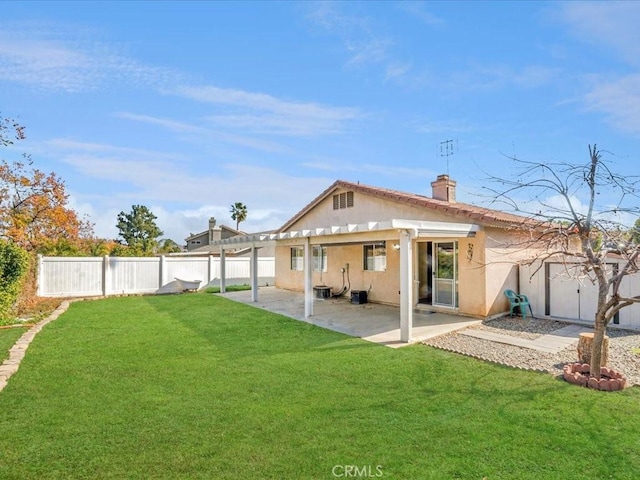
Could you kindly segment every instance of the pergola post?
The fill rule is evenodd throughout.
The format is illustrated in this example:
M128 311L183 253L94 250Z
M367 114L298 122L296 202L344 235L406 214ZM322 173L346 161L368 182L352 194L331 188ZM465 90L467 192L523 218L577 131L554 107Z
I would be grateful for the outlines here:
M253 303L258 301L258 249L254 244L251 248L250 270L252 298Z
M305 316L305 319L313 315L313 301L312 278L312 260L310 240L308 237L305 239L304 250L303 268L304 280Z
M413 324L413 292L412 269L413 260L412 243L411 235L407 230L402 230L400 236L400 336L401 341L407 343L411 341L412 328Z

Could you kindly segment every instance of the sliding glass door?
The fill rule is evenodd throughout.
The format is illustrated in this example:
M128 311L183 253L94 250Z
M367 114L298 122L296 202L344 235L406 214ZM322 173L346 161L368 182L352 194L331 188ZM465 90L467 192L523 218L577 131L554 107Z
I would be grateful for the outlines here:
M458 299L457 284L458 280L457 263L457 241L450 241L446 242L434 242L433 247L434 254L433 283L433 304L441 306L454 307L458 307Z

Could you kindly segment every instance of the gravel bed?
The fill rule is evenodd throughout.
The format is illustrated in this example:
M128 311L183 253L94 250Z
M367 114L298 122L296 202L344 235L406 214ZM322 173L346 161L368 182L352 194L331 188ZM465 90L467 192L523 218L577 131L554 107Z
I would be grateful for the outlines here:
M455 332L424 341L426 345L517 368L548 372L554 375L560 375L565 364L577 361L577 338L575 343L555 354L546 353L521 347L499 343L459 334ZM640 350L640 332L620 329L608 329L609 343L609 366L623 373L627 378L629 385L640 385L640 355L633 352L633 348ZM517 318L503 317L498 319L487 321L480 325L469 327L532 340L536 338L568 325L568 323L544 319L521 320Z

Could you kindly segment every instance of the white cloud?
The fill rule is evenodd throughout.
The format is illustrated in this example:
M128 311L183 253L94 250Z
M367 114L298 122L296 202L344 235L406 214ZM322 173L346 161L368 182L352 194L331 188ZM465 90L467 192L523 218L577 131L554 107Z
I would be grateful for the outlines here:
M414 122L413 128L420 132L431 134L439 133L437 134L445 133L447 134L477 131L480 127L475 126L464 120L460 120L446 121L447 120L439 121L433 120L429 121Z
M120 118L133 121L155 125L162 127L175 133L188 134L193 134L193 139L200 142L210 139L263 151L281 153L290 152L289 148L278 143L266 140L249 137L245 135L239 135L214 129L192 124L154 116L137 114L126 112L119 112L114 115Z
M363 116L358 109L346 107L335 107L318 104L283 100L267 94L221 88L214 86L182 86L172 92L186 98L228 108L228 112L210 116L206 118L218 127L247 129L254 132L297 136L341 133L345 130L347 122L355 120Z
M96 234L110 238L118 233L113 229L118 211L128 211L133 204L145 204L159 217L158 224L167 237L180 241L190 233L205 230L210 216L214 216L222 223L233 225L229 211L231 204L240 200L248 207L249 215L241 229L248 231L258 231L276 229L314 198L315 192L321 192L332 183L333 179L321 177L306 178L287 172L265 167L237 164L216 165L210 172L200 166L190 171L187 163L182 161L181 155L164 152L149 151L64 140L49 142L51 154L76 169L87 178L120 183L119 194L109 194L75 188L73 194L83 213L88 213L96 226ZM172 204L178 207L169 209Z
M605 49L608 53L612 52L632 64L636 65L640 64L640 30L638 26L640 22L640 3L636 2L564 2L560 10L560 17L577 37L600 48Z
M390 38L379 38L371 37L369 38L349 39L345 41L346 50L350 53L350 57L347 63L348 66L355 66L373 63L384 63L389 57L389 50L395 44Z
M181 80L182 76L170 70L144 65L118 52L114 46L97 42L89 38L82 38L84 33L73 27L62 28L49 25L20 24L12 25L0 32L0 79L29 85L49 90L60 90L70 92L89 91L117 83L123 83L156 87ZM79 36L80 40L71 40Z
M632 74L609 81L602 81L594 87L586 94L584 98L587 109L604 113L610 123L621 130L633 133L637 135L640 134L640 74Z
M445 88L452 91L461 90L467 91L480 90L493 90L511 86L524 89L532 89L541 87L549 84L561 74L560 69L547 67L539 65L526 65L517 69L510 65L500 64L482 64L474 63L466 70L452 74L448 81L441 83Z
M376 24L370 17L344 14L339 7L347 8L348 4L321 2L314 5L307 17L313 26L318 27L323 31L336 36L341 42L348 56L346 65L350 67L360 67L372 64L398 64L391 57L391 51L396 43L392 36L381 33L382 27Z
M401 63L392 63L387 66L385 76L385 81L396 79L396 78L405 76L411 69L411 64L407 62Z
M406 1L400 3L400 7L405 11L417 18L426 25L431 27L444 25L446 21L427 10L428 3L423 1Z
M366 173L372 173L383 177L414 178L435 178L435 171L428 169L404 167L362 163L354 165L336 161L320 161L303 163L302 166L312 169L329 172L335 172L339 173L346 172L352 173L354 172L363 174Z
M162 159L166 161L186 160L187 159L184 155L177 153L172 153L118 146L98 143L84 142L62 138L47 141L47 146L53 148L64 151L71 151L87 153L97 153L95 154L105 153L114 154L123 157L132 157L140 159Z
M617 58L636 68L640 63L640 2L564 2L558 11L559 19L564 22L575 37L605 52L608 58ZM589 76L584 77L593 84L588 92L580 99L588 110L603 113L609 123L620 130L638 135L640 131L640 74L631 73L629 74ZM595 68L599 66L596 59Z

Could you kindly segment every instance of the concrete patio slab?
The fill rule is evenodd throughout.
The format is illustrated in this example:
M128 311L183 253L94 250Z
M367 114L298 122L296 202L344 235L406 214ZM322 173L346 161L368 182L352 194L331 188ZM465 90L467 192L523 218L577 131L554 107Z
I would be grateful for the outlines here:
M361 304L352 304L348 298L314 299L314 315L308 318L304 318L304 294L274 287L261 287L258 292L258 302L252 302L251 291L229 292L220 295L232 300L247 304L315 325L369 341L394 348L409 345L400 341L400 312L399 307L371 303ZM420 311L415 311L414 316L411 343L417 343L421 341L481 323L481 320L449 314Z

